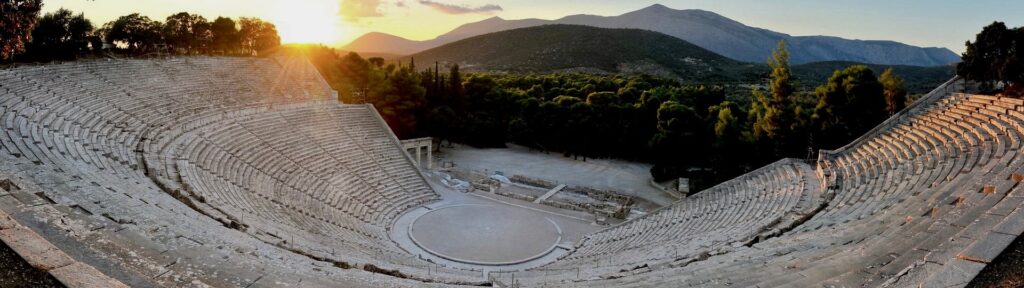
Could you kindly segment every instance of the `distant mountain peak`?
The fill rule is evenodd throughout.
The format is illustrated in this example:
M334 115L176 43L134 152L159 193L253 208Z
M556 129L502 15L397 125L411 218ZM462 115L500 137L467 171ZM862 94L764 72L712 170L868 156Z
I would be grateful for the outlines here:
M631 17L654 18L660 17L664 18L668 17L675 18L686 18L697 19L695 18L707 19L707 21L720 21L743 25L743 24L724 16L711 11L699 9L674 9L660 4L656 4L639 10L625 13L617 17Z
M444 65L457 64L467 71L533 72L544 73L565 72L646 74L679 79L705 79L734 80L743 76L749 64L727 58L675 37L651 31L638 29L612 29L581 25L551 24L503 31L467 38L409 56L427 63L438 62Z
M380 36L395 37L399 37L394 35L376 31L372 31L363 35L362 37L375 36Z
M627 14L681 14L679 13L695 15L714 16L724 18L728 18L715 12L701 9L676 9L659 4L655 4L635 11L624 13Z
M658 3L655 4L651 5L640 10L642 11L646 10L651 11L655 11L662 10L660 11L669 10L675 10Z
M794 36L765 29L749 26L712 11L693 9L677 10L658 3L644 8L616 16L572 15L555 20L529 19L519 19L507 20L497 16L476 22L464 24L434 39L425 41L413 41L402 39L389 39L385 41L361 38L347 46L351 50L363 52L386 52L396 54L410 54L475 36L513 29L552 24L568 24L607 28L627 28L647 30L667 34L736 60L760 63L768 59L779 42L784 40L790 49L791 63L797 64L821 61L854 61L879 64L931 66L946 65L959 60L959 56L945 48L922 48L891 41L868 41L826 36Z

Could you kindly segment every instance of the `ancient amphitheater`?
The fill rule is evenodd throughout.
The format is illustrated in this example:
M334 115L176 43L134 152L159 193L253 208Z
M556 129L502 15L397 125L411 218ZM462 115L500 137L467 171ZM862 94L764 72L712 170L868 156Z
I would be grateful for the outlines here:
M960 94L953 79L851 144L833 151L823 151L816 163L790 159L781 160L638 218L595 231L551 257L532 258L544 262L512 272L446 265L413 252L396 236L407 212L431 210L448 199L401 145L371 106L339 104L327 84L306 60L292 57L248 58L186 57L142 60L97 60L47 65L32 65L0 70L0 261L0 278L41 286L98 287L132 286L139 287L403 287L483 285L527 287L846 286L948 287L965 285L1024 231L1023 157L1018 157L1024 128L1024 100ZM434 214L434 225L444 226L445 214ZM529 227L510 227L511 231L534 231ZM537 230L550 225L536 219ZM544 252L547 244L529 248Z

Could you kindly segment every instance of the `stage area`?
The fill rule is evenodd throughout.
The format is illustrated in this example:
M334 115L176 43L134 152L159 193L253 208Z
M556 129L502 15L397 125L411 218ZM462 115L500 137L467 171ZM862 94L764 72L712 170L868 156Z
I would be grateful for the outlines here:
M450 161L456 165L456 169L473 171L490 174L498 170L508 176L518 175L547 180L572 186L581 186L614 191L644 199L659 206L669 205L676 200L664 192L650 185L650 164L610 159L590 159L584 161L562 156L558 153L547 153L532 151L528 148L512 144L505 148L490 148L484 149L456 144L452 147L444 147L440 153L434 153L443 161Z
M529 261L543 256L552 251L562 238L561 230L557 224L540 213L534 213L527 210L505 205L471 204L464 204L442 207L428 212L418 217L410 227L410 234L414 243L431 254L453 261L481 265L509 265Z

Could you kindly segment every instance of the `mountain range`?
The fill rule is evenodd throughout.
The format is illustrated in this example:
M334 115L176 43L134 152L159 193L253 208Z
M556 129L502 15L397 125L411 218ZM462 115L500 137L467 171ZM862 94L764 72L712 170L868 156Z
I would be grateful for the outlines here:
M757 76L764 64L747 63L725 57L678 38L655 32L637 29L614 29L577 25L553 24L508 30L471 37L409 56L419 63L457 64L466 71L478 71L520 73L580 72L602 74L612 73L627 74L648 74L683 80L733 81Z
M578 25L554 24L508 30L467 38L411 55L395 58L403 62L415 61L422 68L433 68L435 62L445 68L457 63L463 71L524 74L535 73L644 74L697 83L761 81L771 71L766 64L745 62L728 58L680 39L660 33L637 29L612 29ZM890 67L906 81L907 87L916 93L928 90L953 76L955 72L952 65L925 67L917 66L867 64L877 74ZM792 65L792 71L802 86L813 87L822 84L834 71L862 63L844 61L825 61Z
M622 28L648 30L672 36L732 59L746 62L763 63L768 59L779 41L786 41L793 64L799 64L824 61L846 61L875 64L925 66L937 66L950 64L959 61L958 55L945 48L923 48L892 41L854 40L828 36L794 36L765 29L749 26L712 12L703 10L676 10L657 4L646 8L616 16L574 15L555 20L532 19L508 20L497 17L463 25L434 39L422 41L416 41L383 33L369 33L344 46L344 50L366 53L381 53L407 55L437 47L471 37L507 30L553 24L581 25L604 28Z

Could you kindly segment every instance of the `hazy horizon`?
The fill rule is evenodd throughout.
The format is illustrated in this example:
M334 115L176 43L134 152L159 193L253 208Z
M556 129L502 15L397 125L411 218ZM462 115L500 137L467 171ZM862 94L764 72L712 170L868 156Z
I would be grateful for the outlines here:
M382 32L414 40L432 39L461 25L497 16L506 19L522 19L529 18L554 19L577 14L615 16L656 4L661 4L674 9L699 9L711 11L750 26L767 29L796 36L823 35L866 40L890 40L923 47L945 47L959 54L964 51L963 43L971 38L985 25L994 21L1004 21L1010 26L1022 26L1024 22L1014 11L1024 11L1023 2L979 1L932 1L918 0L897 2L874 0L845 3L789 0L767 2L750 0L740 1L689 0L683 1L544 1L536 0L516 1L494 0L357 0L302 0L296 1L248 0L201 1L197 0L157 0L144 2L121 0L87 1L83 0L44 0L44 11L48 12L63 8L84 13L97 27L120 16L136 12L161 21L169 15L182 11L199 14L211 20L219 16L236 17L248 16L262 18L276 24L285 43L320 43L332 46L341 46L368 32Z

